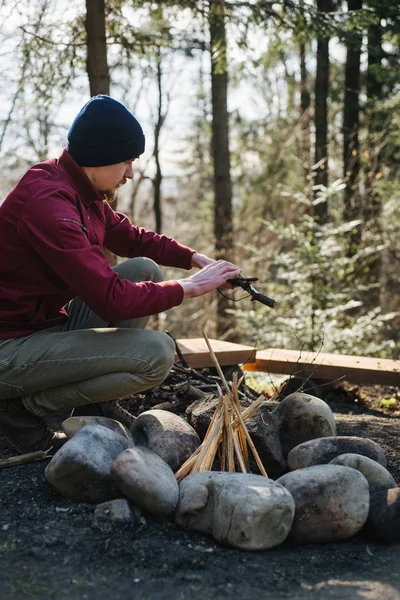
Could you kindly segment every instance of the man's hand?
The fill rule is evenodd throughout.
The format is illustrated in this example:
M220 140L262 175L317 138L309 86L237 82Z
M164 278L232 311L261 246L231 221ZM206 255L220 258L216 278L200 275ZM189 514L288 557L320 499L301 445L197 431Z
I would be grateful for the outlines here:
M219 260L217 261L212 261L199 271L192 276L179 280L178 283L183 287L184 293L184 298L188 298L197 297L209 292L225 284L226 287L233 287L227 283L227 279L240 276L242 272L240 268L227 261Z
M215 260L210 258L203 254L195 253L192 255L192 259L191 266L194 267L201 269L206 266L215 262L217 262Z

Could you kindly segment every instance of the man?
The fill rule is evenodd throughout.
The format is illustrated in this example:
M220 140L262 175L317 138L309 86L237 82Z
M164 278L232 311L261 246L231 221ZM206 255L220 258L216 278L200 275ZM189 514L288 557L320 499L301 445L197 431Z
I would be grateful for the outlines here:
M43 417L61 409L73 408L81 414L99 414L124 420L115 399L140 392L163 382L174 361L174 343L165 333L144 329L149 316L181 304L184 299L199 296L213 290L241 272L238 267L226 261L215 261L171 239L132 225L124 215L113 211L106 200L114 196L118 187L133 177L132 162L144 152L145 140L141 126L125 106L107 96L96 96L85 105L75 119L68 134L68 143L60 157L37 165L28 170L0 207L0 433L20 452L60 448L66 437L50 431ZM164 281L159 264L185 269L200 268L195 274L176 281ZM101 246L129 259L112 269L101 251Z

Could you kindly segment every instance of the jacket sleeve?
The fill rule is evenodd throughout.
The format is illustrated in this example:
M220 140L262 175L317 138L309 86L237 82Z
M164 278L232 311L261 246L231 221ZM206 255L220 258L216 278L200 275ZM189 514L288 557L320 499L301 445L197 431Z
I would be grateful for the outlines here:
M57 278L61 280L97 314L104 320L110 322L151 315L181 304L184 295L182 286L176 281L158 283L148 282L135 283L122 279L111 268L99 246L92 246L79 225L80 216L74 204L64 191L55 190L50 193L38 193L27 202L18 224L18 230L21 237L45 262Z
M109 204L104 205L106 220L106 232L104 240L104 246L109 250L120 256L125 256L131 258L139 256L144 256L153 259L157 264L190 270L191 266L192 256L196 251L179 243L175 240L163 235L132 225L128 217L121 213L113 211Z

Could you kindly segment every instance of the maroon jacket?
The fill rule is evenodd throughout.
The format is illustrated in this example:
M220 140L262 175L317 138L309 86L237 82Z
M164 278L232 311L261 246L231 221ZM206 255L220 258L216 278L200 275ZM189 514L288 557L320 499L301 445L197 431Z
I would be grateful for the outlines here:
M190 269L193 250L171 239L132 225L127 217L112 210L94 188L84 172L64 149L60 157L37 165L28 170L0 207L0 340L25 336L43 329L62 324L68 317L64 306L77 295L97 314L106 321L111 322L154 314L178 305L183 301L183 287L177 282L148 283L134 283L120 278L111 268L101 250L102 245L122 257L146 256L162 265Z

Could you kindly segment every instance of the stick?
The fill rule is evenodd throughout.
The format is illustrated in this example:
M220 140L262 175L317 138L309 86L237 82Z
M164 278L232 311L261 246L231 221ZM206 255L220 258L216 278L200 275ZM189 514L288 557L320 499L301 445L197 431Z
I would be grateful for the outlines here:
M224 425L226 433L226 440L227 442L226 446L227 470L230 472L235 472L234 453L233 430L232 430L228 408L229 397L224 397Z
M223 425L223 416L222 413L215 423L214 430L198 459L191 472L193 473L202 471L211 470L212 466L219 443L222 429Z
M217 436L217 444L218 446L219 437L221 433L222 427L223 418L222 409L222 403L219 411L218 418L214 419L207 432L207 435L200 447L200 452L196 462L193 467L192 472L198 472L200 466L214 442ZM218 433L218 438L217 435L217 431ZM214 415L215 417L218 415Z
M237 436L239 444L240 449L242 453L243 458L246 469L246 472L250 472L250 468L248 450L247 442L245 434L242 428L238 428L235 433Z
M245 433L242 427L237 427L235 432L237 436L239 442L239 446L242 453L244 464L245 464L246 472L250 471L247 443ZM235 373L233 377L232 387L232 391L233 403L235 404L238 411L241 411L241 408L238 393L238 386L242 382L243 378L240 379L239 384L237 381L237 374Z
M233 433L233 441L234 447L239 464L240 468L243 473L247 473L248 471L245 464L243 455L241 451L240 446L237 439L235 435Z
M221 410L222 404L222 396L221 396L213 416L211 420L202 444L198 447L179 469L175 474L177 480L179 481L185 477L189 474L193 466L197 461L200 454L205 444L210 436L214 426L217 416Z
M42 460L51 458L51 454L50 456L47 452L39 451L35 451L37 452L33 452L12 457L6 459L0 460L0 468L5 468L24 464Z
M203 329L203 335L205 339L207 345L212 359L215 367L216 368L219 375L228 395L230 394L230 389L226 381L225 377L219 364L215 354L210 344L209 339L205 331Z
M177 480L183 479L189 473L192 466L195 463L198 456L201 450L201 446L199 446L195 452L191 455L179 469L175 474Z
M237 416L245 434L249 446L252 452L257 464L261 474L268 478L268 476L263 465L256 449L249 433L246 426L241 413L237 408L234 403L233 407L236 412Z
M225 469L225 464L224 449L224 445L222 445L222 451L221 448L221 443L218 448L218 457L220 465L220 471L224 471Z

